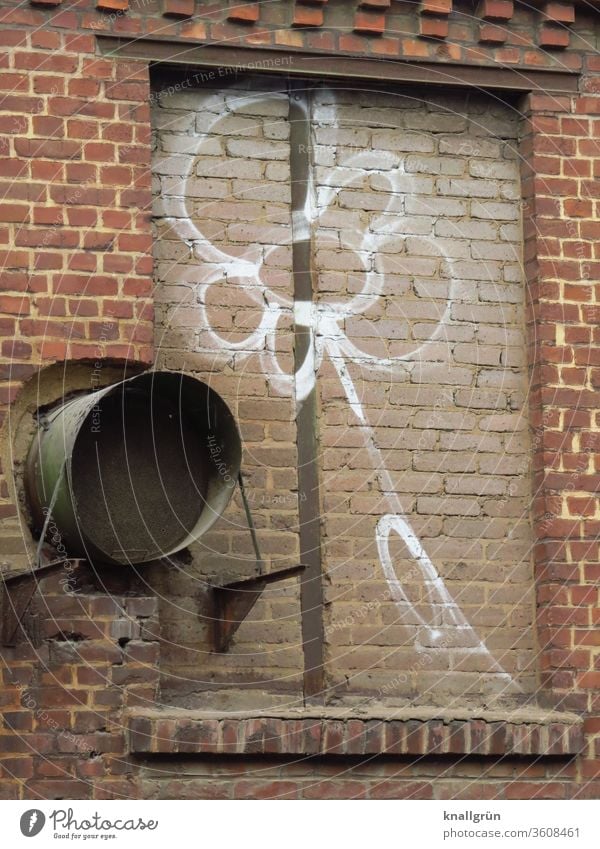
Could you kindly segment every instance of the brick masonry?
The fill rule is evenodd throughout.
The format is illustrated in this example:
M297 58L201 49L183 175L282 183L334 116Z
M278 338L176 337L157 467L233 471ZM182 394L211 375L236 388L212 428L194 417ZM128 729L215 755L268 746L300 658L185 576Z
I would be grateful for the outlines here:
M129 743L132 751L141 754L185 753L238 755L260 753L307 756L408 755L456 754L467 751L478 756L509 755L525 756L545 754L559 756L578 753L581 747L581 729L577 724L577 718L565 714L565 720L576 720L574 725L526 715L519 721L447 718L420 719L339 718L308 717L300 719L258 717L244 720L212 718L166 718L163 713L153 716L146 711L141 718L132 713L129 725Z
M289 153L288 99L276 90L258 98L231 86L172 94L157 89L152 114L155 137L153 161L155 233L156 345L158 364L166 368L189 370L221 393L240 422L248 496L259 534L262 553L274 567L298 563L298 497L295 416L290 376L293 370L292 336ZM176 606L164 603L166 689L176 688L173 698L213 700L226 688L227 703L238 671L240 684L301 696L302 648L299 621L298 581L293 579L279 588L270 588L253 612L254 627L242 625L231 651L221 656L210 655L211 623L206 578L226 570L237 576L255 571L252 546L240 499L198 546L193 546L194 564L183 573L157 577L163 597L181 599ZM263 319L264 301L253 284L253 267L259 268L267 299L281 309L277 326L277 356L271 367L253 349L252 335ZM246 266L235 269L237 259ZM285 376L278 381L277 368Z
M105 574L100 582L86 566L73 566L67 561L65 569L41 581L40 590L23 622L24 631L16 648L2 648L2 726L0 730L0 798L122 798L136 795L131 779L124 711L137 707L147 708L156 702L159 680L157 598L144 595L143 585L122 573Z
M517 158L495 156L494 196L475 198L472 188L489 182L483 163L477 173L410 172L422 187L407 199L416 204L432 180L437 203L454 203L455 220L511 224L497 214L516 207L517 198L499 195L517 184L514 164L520 163L526 303L503 301L513 331L525 316L531 434L499 477L491 471L510 431L491 431L490 466L467 475L525 481L522 459L533 460L533 581L522 592L536 590L537 635L502 658L526 683L524 693L555 709L575 712L584 724L580 756L553 756L550 746L533 759L481 760L465 737L466 758L443 762L434 754L339 762L327 757L295 763L262 757L260 780L249 756L207 761L199 747L192 777L175 755L169 762L170 776L158 777L151 763L131 760L124 710L155 707L159 682L161 703L223 704L223 685L233 680L249 711L299 698L302 671L296 586L280 588L254 611L254 627L266 626L257 672L242 666L239 646L256 647L256 632L245 631L228 659L205 654L202 619L194 624L201 648L191 663L192 610L204 610L199 580L155 574L149 583L160 596L163 661L158 660L157 623L143 639L138 614L128 613L134 592L147 612L157 603L144 588L81 586L80 599L44 584L42 605L52 610L47 627L37 601L19 647L2 650L3 670L0 794L6 798L161 797L383 797L538 798L597 797L599 788L598 615L597 285L598 57L586 47L597 39L597 18L592 10L551 2L536 10L505 2L483 3L467 17L461 4L423 4L420 13L397 2L353 9L339 2L246 4L251 13L240 19L239 4L90 2L0 5L2 115L11 119L0 147L2 269L2 405L12 412L23 383L44 385L47 367L65 360L150 363L152 336L150 94L147 64L96 56L96 34L149 35L280 49L288 53L407 59L457 65L565 69L578 74L578 92L559 96L535 91L518 103L522 126L511 130L510 107L494 107L503 152L519 133ZM293 431L289 399L269 396L259 373L237 372L234 362L214 370L224 393L255 380L256 395L239 414L252 450L248 460L254 490L291 496L290 502L262 502L255 511L276 557L295 556ZM331 519L324 526L330 684L345 710L388 687L390 675L346 684L356 668L383 671L390 651L400 658L403 634L357 658L367 648L362 612L346 626L344 603L378 615L377 598L358 599L371 574L354 581L337 568L363 540L360 522L332 548ZM448 552L445 526L482 520L491 499L485 491L449 492L460 472L417 469L393 469L434 479L441 491L424 492L414 483L402 497L414 522L443 523L439 538ZM2 450L6 483L1 490L3 570L24 564L26 533L8 483L15 422L6 416ZM347 496L371 534L381 480L367 494L359 445L349 445L359 473ZM282 160L267 163L240 132L226 156L266 167L255 177L229 177L284 184ZM238 503L228 515L236 530L218 528L207 546L247 568ZM348 423L336 420L343 399L327 393L337 376L323 375L321 431L322 443ZM494 363L457 360L433 381L469 374L494 380ZM429 384L413 371L397 388L394 414L413 412L405 391L414 386L422 401ZM421 249L425 234L414 232L410 255L444 287L442 267ZM498 545L498 571L519 561L528 539L522 535ZM473 609L526 615L528 604L486 595ZM159 293L158 356L182 361L183 342L163 346L165 297ZM427 94L435 109L397 109L406 118L443 122L445 101ZM365 269L327 265L335 261L326 245L320 259L335 292L340 280ZM470 302L457 322L493 330L495 300L475 319ZM205 664L206 675L188 675L188 691L172 686L171 670ZM485 407L470 406L473 427L449 431L448 440L481 431ZM483 402L499 392L473 382L451 385L455 404L463 385ZM387 204L397 198L379 174L365 192ZM365 124L380 171L383 132L378 120ZM224 334L242 332L226 323L227 304L210 302L210 312ZM289 285L289 268L281 259L269 276L269 288ZM361 398L377 407L378 384L360 374ZM438 428L429 456L474 452L470 447L441 449L443 430ZM453 124L437 134L431 126L403 127L424 135L469 136ZM337 210L374 219L384 211L358 205ZM466 701L480 699L489 677L483 669ZM190 370L209 375L198 340ZM383 444L384 451L414 460L414 448ZM425 152L430 161L457 158L440 146ZM416 415L398 428L405 439L419 431ZM504 374L524 380L523 365L502 363ZM472 206L496 204L492 218L473 216ZM491 640L498 626L484 618L477 626ZM490 525L519 524L514 516L490 516ZM520 240L472 238L468 242L515 245ZM336 255L347 259L357 248L341 240ZM168 617L174 598L181 599L186 614ZM340 140L323 146L337 157L346 153ZM272 225L267 244L286 253ZM453 567L440 542L438 569ZM408 320L409 336L388 343L409 343L418 315ZM274 143L254 117L259 142ZM476 257L494 269L508 258ZM502 280L502 291L517 291L519 280ZM285 199L273 224L285 227ZM202 172L197 179L206 192L213 177ZM260 471L267 465L281 473L265 480ZM261 244L249 231L238 245ZM317 11L310 19L293 26L293 17ZM332 130L325 103L321 130ZM379 440L395 428L377 423ZM342 202L357 189L345 187L338 193ZM401 543L394 537L390 548L402 558ZM414 699L420 692L406 689L399 699ZM507 506L527 496L512 491ZM154 249L171 241L163 231ZM244 310L250 329L257 316ZM420 310L417 290L407 293ZM441 676L452 685L455 669ZM338 446L323 444L323 457ZM527 634L528 620L514 626ZM461 240L435 232L435 239Z
M407 93L398 96L320 87L311 96L314 261L321 336L332 335L327 316L359 353L346 361L352 390L336 371L334 346L323 347L316 379L320 398L319 430L326 607L328 698L379 696L393 703L447 704L448 699L510 697L517 688L497 668L513 676L522 693L534 691L532 533L529 518L530 444L524 407L527 390L519 169L517 158L518 114L489 100ZM257 80L250 93L235 87L156 92L154 174L155 183L158 360L171 369L190 368L224 395L242 422L251 503L260 522L260 541L274 565L297 562L297 496L291 343L293 294L288 95ZM216 660L215 685L225 673L230 704L235 653L254 655L249 666L255 684L290 690L300 640L292 606L273 589L268 600L239 631L232 655ZM392 600L378 552L377 528L382 516L402 510L476 634L450 620L441 597L426 604L422 575L400 535L389 541L389 551L407 596L400 606ZM238 510L205 542L196 558L196 588L221 553L226 567L244 552L243 516ZM164 616L174 620L169 636L176 675L207 680L211 664L197 667L198 630L176 609ZM169 595L194 595L188 574L169 582ZM272 356L259 328L271 317L277 321ZM349 390L359 398L360 418L349 403ZM490 651L477 649L480 638Z
M341 326L361 354L346 366L373 437L348 403L348 389L334 364L324 361L319 377L327 586L330 681L335 693L366 691L400 704L404 700L444 704L493 698L495 691L510 697L511 687L465 625L449 621L448 604L433 590L428 599L422 570L415 568L409 541L396 529L382 540L381 515L403 513L466 618L499 663L527 691L533 690L531 541L528 507L530 445L523 410L527 389L524 337L516 115L509 108L481 99L428 95L406 89L401 95L328 91L315 97L315 180L319 209L315 259L322 303L342 301L352 310ZM408 598L398 605L391 599L381 564L389 556ZM390 683L390 667L402 673Z

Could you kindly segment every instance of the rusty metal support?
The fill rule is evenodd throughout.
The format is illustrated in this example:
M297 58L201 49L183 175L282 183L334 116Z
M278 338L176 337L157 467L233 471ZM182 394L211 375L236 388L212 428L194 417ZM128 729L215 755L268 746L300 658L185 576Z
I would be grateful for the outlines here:
M304 703L322 703L324 679L323 655L324 645L320 499L318 457L318 399L314 367L314 340L310 320L314 289L312 254L312 228L307 203L311 177L311 148L310 91L303 82L290 82L290 153L292 212L292 255L294 286L294 341L299 513L300 559L306 565L301 584L302 631L304 652Z
M213 603L212 620L213 647L216 652L227 652L234 635L243 621L248 615L267 584L288 579L303 572L306 567L302 564L265 571L265 564L261 554L255 526L245 490L243 474L240 469L238 476L238 483L255 555L257 573L252 576L224 583L213 583L211 587Z
M206 76L217 81L226 76L224 70L262 72L295 77L325 79L356 82L429 84L450 87L464 86L489 91L535 91L555 94L578 92L579 72L565 69L543 68L532 70L520 67L476 66L442 62L414 61L356 56L340 53L318 53L302 49L244 47L235 42L216 45L195 43L186 38L151 36L133 39L100 32L96 34L99 54L146 61L185 68L186 72L206 69Z
M265 573L265 565L260 550L254 522L246 494L244 480L241 469L238 474L238 483L248 526L250 532L258 570L259 576Z
M285 580L302 573L306 567L302 564L286 567L221 585L212 585L213 607L213 645L216 652L226 652L229 648L234 635L243 621L247 616L267 585L271 583Z

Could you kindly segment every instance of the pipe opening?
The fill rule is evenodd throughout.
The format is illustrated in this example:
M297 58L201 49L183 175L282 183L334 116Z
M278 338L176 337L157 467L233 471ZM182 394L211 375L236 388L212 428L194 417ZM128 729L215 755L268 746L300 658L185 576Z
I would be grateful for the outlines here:
M31 447L27 461L26 492L35 524L41 529L52 505L51 542L59 538L68 555L121 564L146 562L176 552L201 536L223 512L234 490L241 461L241 442L234 418L222 398L207 385L187 376L165 372L152 372L129 379L111 387L71 400L47 416Z

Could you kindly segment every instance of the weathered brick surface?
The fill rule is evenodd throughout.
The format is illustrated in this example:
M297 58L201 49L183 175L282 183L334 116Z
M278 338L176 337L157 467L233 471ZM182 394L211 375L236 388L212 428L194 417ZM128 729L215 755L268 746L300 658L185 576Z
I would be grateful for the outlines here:
M260 780L253 761L197 761L193 779L177 763L164 781L150 770L138 784L120 731L122 706L155 702L158 667L166 700L177 694L167 687L170 671L190 669L193 632L198 650L188 689L176 693L211 704L193 693L242 685L247 709L299 695L301 668L296 584L265 599L242 628L230 659L208 657L205 624L194 619L207 587L194 577L151 576L170 601L161 603L161 628L178 638L162 645L169 662L157 660L158 621L151 617L135 636L128 618L104 602L132 603L116 587L84 610L61 606L40 625L42 644L3 651L10 677L0 693L4 724L0 749L0 796L10 798L109 796L320 797L597 798L600 789L598 697L598 540L597 297L598 57L586 46L597 42L597 12L567 3L545 3L534 9L501 0L482 3L423 4L423 12L401 3L312 3L220 4L107 1L0 3L2 114L7 137L0 143L0 264L2 268L0 402L8 409L26 380L30 390L41 366L68 358L131 358L146 364L151 356L150 198L148 73L146 65L96 57L96 33L163 36L280 49L286 62L293 51L348 56L432 61L451 73L453 64L581 71L578 95L533 94L525 104L517 160L498 156L496 144L509 131L509 112L497 110L466 170L463 143L473 130L437 109L401 107L418 126L366 124L367 140L342 141L341 129L314 143L323 151L322 172L351 170L356 145L372 156L361 172L380 171L383 151L401 158L416 190L391 193L384 173L365 186L337 185L335 220L321 215L321 228L342 233L338 246L318 245L322 302L338 300L340 278L357 280L345 301L359 293L365 265L349 235L368 219L375 239L394 236L372 222L398 212L414 224L401 254L412 257L414 285L390 293L409 309L442 299L442 264L422 249L432 222L438 246L458 244L455 221L468 222L470 255L454 257L469 297L476 287L482 303L458 300L448 324L488 331L507 326L515 356L497 364L489 350L509 343L497 338L443 340L453 346L453 359L408 372L404 383L385 382L384 395L394 396L394 427L378 419L377 437L399 429L402 441L382 445L393 481L408 481L399 497L419 532L441 522L443 577L456 590L473 564L463 554L473 552L482 518L516 527L518 517L494 513L494 505L516 505L526 494L494 491L521 476L525 431L514 434L515 411L489 407L500 392L512 397L518 386L497 381L523 379L522 347L513 331L521 313L519 302L497 296L518 289L520 277L489 282L486 301L472 265L509 268L505 247L519 244L514 194L498 194L497 186L516 187L515 161L521 161L531 437L533 469L539 699L585 716L583 755L554 761L552 739L541 761L438 760L298 763L263 760ZM480 670L410 670L411 655L404 652L407 627L393 636L397 613L353 644L353 633L382 608L369 588L378 551L358 579L356 539L372 545L373 507L381 502L381 479L365 491L365 446L359 440L343 449L357 460L357 468L326 470L347 481L338 497L351 503L352 535L329 522L326 556L329 629L344 585L354 594L353 619L326 637L347 640L328 668L350 670L345 699L406 687L402 674L436 685ZM269 250L262 280L272 293L289 289L289 244L278 240L289 223L285 158L271 158L281 128L247 114L251 125L236 120L225 158L254 163L254 172L213 177L208 160L224 154L204 151L195 189L209 238L225 231L229 250ZM200 337L189 362L196 373L221 379L224 395L237 394L229 378L245 385L239 404L254 492L294 494L291 399L265 392L260 370L247 371L237 358L209 370ZM503 631L493 618L500 611L526 612L507 583L490 598L488 582L470 581L472 615L489 642ZM259 500L255 508L267 548L295 542L294 505ZM16 502L1 483L2 570L27 564ZM218 527L202 565L249 553L238 503L229 514L238 523L229 536ZM279 212L253 229L231 187L255 187L261 179ZM353 412L338 418L335 372L324 364L322 431L357 433ZM384 314L370 322L385 322L389 355L405 346L432 316ZM444 423L434 427L435 443L420 450L422 467L413 467L417 451L407 437L432 431L426 420L449 373L458 380L444 396ZM248 325L230 326L225 318L231 305L219 295L208 305L224 336L240 342L256 324L255 303L245 301ZM499 568L520 558L525 539L484 538L480 555ZM178 327L157 335L172 357L188 345L194 302ZM193 133L186 110L179 110L162 157L184 155L175 136ZM359 402L375 410L382 380L368 380L360 367ZM354 668L387 668L386 651L402 671L375 681L353 675ZM379 344L352 315L345 322L364 347ZM414 609L432 623L431 597L409 595ZM21 705L23 686L34 686L44 708ZM378 251L380 274L393 275L394 252ZM291 27L294 12L300 9L322 13L303 26ZM421 753L425 735L415 727L408 736L409 752ZM264 638L256 674L239 646L255 649ZM194 265L189 251L162 259L180 269ZM7 422L1 447L6 471L13 446ZM61 635L78 632L79 664ZM509 633L504 655L527 655ZM117 660L131 644L131 679ZM335 722L326 732L332 748L342 732ZM289 344L277 353L285 371L292 351ZM292 314L282 309L279 326L291 330ZM203 283L184 276L162 287ZM426 738L436 750L440 728L435 725ZM468 441L474 432L485 438L485 451ZM459 529L458 543L442 529L452 523ZM392 534L391 549L401 558L402 541ZM456 752L465 748L464 734L455 734ZM432 31L419 30L419 19L432 21ZM99 756L81 758L80 743ZM465 382L475 368L483 383ZM413 337L394 337L402 325ZM467 698L481 698L477 682ZM348 561L355 581L338 564ZM164 229L161 244L176 242ZM506 451L498 473L499 443ZM528 621L513 622L526 635ZM486 106L476 116L491 118Z
M397 702L445 703L449 696L478 700L502 692L533 690L533 595L528 486L530 448L523 408L526 393L523 280L520 265L520 189L515 147L517 122L508 109L482 102L469 108L462 99L384 96L323 89L316 92L312 103L314 204L312 215L317 306L324 316L315 341L321 366L316 377L321 402L320 427L328 651L328 686L336 697L369 693ZM170 368L190 368L222 393L239 416L245 441L250 494L260 525L261 545L276 565L296 557L295 435L291 375L292 277L288 97L276 89L249 94L231 87L156 93L154 158L159 362ZM182 618L179 606L163 610L170 647L163 657L193 681L177 684L183 695L198 689L194 678L218 687L230 681L232 668L248 683L270 679L272 689L289 689L300 669L299 638L288 596L272 591L239 632L234 653L194 670L198 631L194 609ZM378 548L378 520L402 509L462 612L454 622L442 596L426 603L426 578L399 537L386 544L407 598L402 605L392 599ZM204 572L252 551L239 506L203 543L194 567L198 574L169 580L169 593L188 598ZM342 380L335 365L342 352L320 340L331 332L326 313L355 353ZM252 655L244 665L236 661L237 651ZM354 391L360 400L360 413L351 407ZM441 629L436 652L431 629ZM260 328L273 321L271 336Z
M381 565L376 529L382 516L402 510L454 598L495 659L528 690L533 690L532 574L529 505L530 444L524 407L527 390L523 313L524 295L520 239L519 172L516 149L517 122L508 108L461 98L380 95L333 91L317 94L314 107L316 182L318 209L316 262L322 308L342 302L351 312L340 326L357 351L343 378L326 359L319 376L328 616L330 683L338 693L370 692L396 702L406 699L443 703L447 698L479 699L497 689L510 693L489 656L473 650L474 637L449 623L439 597L428 606L423 574L400 535L390 535L389 554L407 597L401 606L392 601ZM422 646L436 647L419 617L432 628L441 627L441 650L423 655ZM354 390L362 412L347 403Z
M124 798L134 795L131 783L123 778L132 771L124 718L125 708L150 707L156 700L159 678L156 598L132 594L141 591L125 576L106 576L100 585L85 567L70 568L68 561L64 570L42 580L23 624L23 630L16 648L3 648L2 720L0 726L0 798L24 798Z
M214 799L435 799L564 799L586 797L576 781L572 768L558 763L530 763L508 758L499 763L490 763L488 758L453 758L403 759L387 758L286 759L265 757L260 758L260 774L255 760L246 757L193 760L193 773L174 758L162 761L162 775L151 765L145 767L140 783L146 798L170 799L183 798Z
M152 362L152 339L150 198L147 67L133 63L109 63L95 58L93 37L73 34L71 26L40 32L33 26L45 19L42 11L20 12L26 17L13 23L31 25L24 29L9 25L18 10L4 8L0 41L5 49L1 71L0 115L5 135L0 148L0 259L3 367L0 376L0 420L4 425L4 458L10 455L7 446L14 438L14 423L7 419L7 409L23 385L42 367L65 360ZM7 569L27 562L14 502L5 480L0 480L0 510L7 521L0 556Z
M129 745L132 752L147 755L169 753L238 755L251 753L343 756L352 755L463 754L483 756L551 754L555 756L578 754L582 745L582 723L572 715L560 714L512 717L508 720L441 716L429 718L380 718L376 716L347 719L298 713L296 718L259 716L249 719L200 718L192 712L182 717L148 711L130 713L128 724Z
M238 87L200 89L175 93L157 91L152 116L156 139L153 166L155 189L156 350L160 366L190 371L220 392L238 419L244 444L244 471L250 504L258 529L261 552L274 568L299 562L297 527L298 498L295 416L291 380L292 338L288 98L275 88L258 97ZM302 660L297 579L270 587L239 631L232 651L224 656L206 654L210 646L211 614L205 576L228 572L236 576L255 572L252 546L241 502L237 496L235 505L193 551L195 563L185 576L174 574L159 581L174 603L163 605L165 688L181 698L210 700L210 691L228 689L236 678L243 684L301 695ZM274 353L270 356L260 335L266 304L272 309ZM197 609L188 599L200 600L200 629ZM197 664L200 645L204 660Z
M598 208L592 175L598 173L598 97L584 96L570 100L531 95L523 142L529 157L523 167L527 215L525 219L525 253L529 280L528 321L529 359L532 365L531 419L534 429L534 513L536 537L536 572L538 591L538 628L541 651L542 685L554 702L580 710L598 710L597 684L591 671L596 665L597 628L598 524L596 520L598 480L597 398L593 391L598 330L596 246ZM587 780L598 774L594 763L582 767ZM583 84L585 89L595 89L588 77Z

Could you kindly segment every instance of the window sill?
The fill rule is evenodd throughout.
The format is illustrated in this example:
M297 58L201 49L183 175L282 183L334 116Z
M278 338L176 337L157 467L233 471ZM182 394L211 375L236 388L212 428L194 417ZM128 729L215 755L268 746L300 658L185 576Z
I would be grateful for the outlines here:
M509 711L447 712L431 709L384 711L369 714L337 709L308 709L278 713L266 711L255 715L238 713L217 714L185 709L143 710L137 708L128 714L130 753L146 756L164 754L351 756L372 755L414 755L535 756L562 757L577 754L583 745L582 719L574 714L530 708Z

